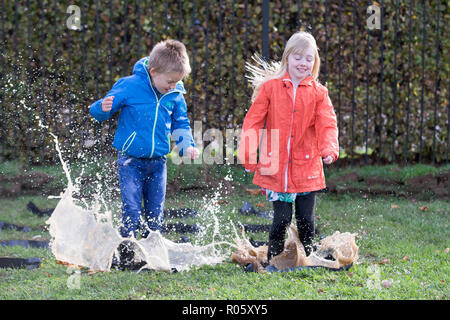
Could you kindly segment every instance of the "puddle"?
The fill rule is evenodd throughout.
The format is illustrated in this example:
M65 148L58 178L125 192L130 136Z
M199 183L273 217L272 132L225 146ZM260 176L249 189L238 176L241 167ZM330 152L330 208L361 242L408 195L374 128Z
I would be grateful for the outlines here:
M41 259L39 258L25 258L5 257L0 257L0 268L19 268L32 269L39 268L39 267L41 263Z
M0 222L0 230L15 230L23 232L30 232L32 229L29 227L12 224L1 221Z
M49 248L49 241L35 240L0 240L0 245L5 246L19 246L25 248Z
M271 227L271 225L269 224L259 224L261 225L255 224L243 224L244 230L246 232L251 232L255 233L260 232L269 232Z
M239 211L242 215L253 215L264 218L268 219L272 219L273 217L274 212L272 211L260 211L253 207L249 202L245 201L244 201Z
M50 245L51 250L56 259L65 262L86 267L98 271L107 271L111 269L113 257L117 251L118 246L123 242L132 243L136 262L144 261L143 269L171 271L174 269L182 271L203 265L213 265L222 262L230 253L222 254L216 249L226 242L214 241L214 234L212 243L205 245L196 245L189 243L176 243L165 238L157 231L150 231L147 238L138 240L134 238L122 238L113 222L112 215L105 203L101 203L101 195L97 195L93 204L88 206L86 199L77 199L73 194L79 194L77 185L72 182L68 165L63 159L56 136L50 133L53 137L60 160L67 179L67 189L58 197L60 199L50 218L46 221L49 227L49 232L52 238Z

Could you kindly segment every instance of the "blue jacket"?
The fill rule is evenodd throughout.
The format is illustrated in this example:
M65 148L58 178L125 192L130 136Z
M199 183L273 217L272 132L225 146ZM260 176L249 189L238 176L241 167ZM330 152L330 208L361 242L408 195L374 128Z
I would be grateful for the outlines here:
M167 155L170 151L170 143L171 137L177 144L180 150L180 155L184 154L187 147L194 146L189 120L187 116L187 106L183 96L186 92L181 81L177 84L175 89L158 97L156 89L151 84L148 68L148 57L139 60L134 66L133 75L121 78L117 81L105 97L114 96L112 108L109 112L103 112L101 106L103 99L98 100L90 106L90 114L99 122L106 120L120 110L117 127L114 138L113 145L116 149L130 156L138 158L152 158Z

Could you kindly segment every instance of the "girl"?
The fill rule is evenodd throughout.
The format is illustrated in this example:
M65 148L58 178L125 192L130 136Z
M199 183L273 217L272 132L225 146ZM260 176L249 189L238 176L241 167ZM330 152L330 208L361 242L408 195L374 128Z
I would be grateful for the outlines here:
M322 163L329 164L337 160L339 154L338 135L336 116L326 88L317 81L320 64L320 59L315 39L308 32L297 32L288 40L281 62L268 63L258 58L254 58L259 66L246 65L251 74L249 78L254 90L252 98L253 102L244 120L239 148L239 159L248 172L255 172L253 183L264 189L268 200L273 202L274 217L269 236L268 261L283 251L286 229L292 218L292 207L295 203L295 213L299 237L308 256L311 252L314 233L314 216L316 192L326 187ZM256 161L259 149L259 161Z

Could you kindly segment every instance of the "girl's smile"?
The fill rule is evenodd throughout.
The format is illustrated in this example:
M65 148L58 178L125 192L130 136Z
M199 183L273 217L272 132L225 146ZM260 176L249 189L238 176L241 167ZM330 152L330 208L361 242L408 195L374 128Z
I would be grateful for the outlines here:
M308 47L301 53L293 53L288 56L288 71L292 81L295 83L299 83L311 73L313 68L315 59L314 56L314 52L313 48Z

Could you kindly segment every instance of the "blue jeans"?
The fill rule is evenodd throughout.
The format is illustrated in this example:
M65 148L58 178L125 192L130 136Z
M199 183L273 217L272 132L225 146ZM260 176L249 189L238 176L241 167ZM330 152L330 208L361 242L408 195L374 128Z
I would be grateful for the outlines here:
M122 220L123 224L120 229L120 233L122 237L128 237L132 236L136 237L136 233L140 231L142 236L146 237L150 230L161 230L164 216L163 209L165 200L167 175L166 162L167 161L165 156L150 159L136 158L123 154L119 154L117 164L118 165L119 183L121 191L122 203ZM143 224L141 226L141 215Z

